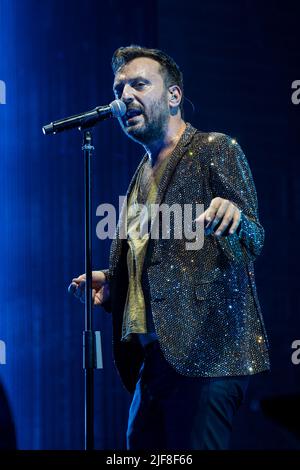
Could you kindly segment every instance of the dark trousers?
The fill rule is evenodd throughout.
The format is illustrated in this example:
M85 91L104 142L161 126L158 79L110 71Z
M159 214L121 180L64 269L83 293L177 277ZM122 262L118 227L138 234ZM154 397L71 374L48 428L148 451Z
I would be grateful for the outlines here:
M214 378L193 378L180 375L165 360L157 342L155 344L147 347L145 353L145 358L136 387L129 413L127 436L127 450L159 450L190 449L207 450L228 449L233 419L244 398L249 379L249 376L241 376Z

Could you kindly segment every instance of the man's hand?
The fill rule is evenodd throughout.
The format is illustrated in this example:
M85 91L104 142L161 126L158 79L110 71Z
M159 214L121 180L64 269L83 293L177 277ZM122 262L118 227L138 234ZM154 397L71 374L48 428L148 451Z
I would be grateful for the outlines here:
M95 307L96 306L100 305L108 300L110 295L109 290L109 285L106 278L105 274L101 271L92 271L92 296ZM85 292L86 276L87 275L83 274L78 277L73 279L67 291L72 294L79 299L83 304L85 301Z
M215 235L220 237L228 229L230 231L225 233L234 234L238 227L240 222L241 216L241 211L235 204L228 200L218 197L211 200L210 206L194 221L200 223L198 222L204 223L205 234L210 235L216 228Z

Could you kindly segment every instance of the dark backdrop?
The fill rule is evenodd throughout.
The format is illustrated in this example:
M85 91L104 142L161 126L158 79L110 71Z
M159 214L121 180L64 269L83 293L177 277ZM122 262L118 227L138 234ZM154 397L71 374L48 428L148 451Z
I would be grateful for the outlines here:
M84 271L83 192L83 168L80 133L76 131L53 137L42 136L41 126L55 119L110 102L113 98L110 64L111 55L118 46L135 43L163 49L175 58L184 72L186 97L195 105L185 101L186 118L200 129L224 132L236 138L246 153L255 178L259 198L261 220L266 230L265 248L257 264L258 288L271 343L272 371L267 377L254 377L245 403L237 419L232 444L233 448L263 449L268 448L300 448L296 436L262 413L261 399L300 393L300 367L291 362L292 342L300 337L298 281L299 275L297 242L299 230L299 107L291 102L291 83L300 78L299 9L296 2L261 2L257 0L210 0L177 2L167 0L127 3L120 0L66 0L0 0L0 79L6 83L6 104L0 104L0 214L1 226L0 339L6 343L6 365L0 365L0 377L15 425L18 447L22 449L83 449L83 375L81 357L81 333L83 329L83 306L67 295L66 289L72 277ZM102 202L117 203L119 195L124 195L129 180L143 153L142 149L125 138L115 121L100 124L94 132L96 152L93 160L94 176L93 210ZM96 372L96 448L123 448L129 397L123 388L112 363L110 317L99 309L95 314L96 328L102 330L104 370ZM108 266L109 241L98 241L94 235L94 267L99 268Z

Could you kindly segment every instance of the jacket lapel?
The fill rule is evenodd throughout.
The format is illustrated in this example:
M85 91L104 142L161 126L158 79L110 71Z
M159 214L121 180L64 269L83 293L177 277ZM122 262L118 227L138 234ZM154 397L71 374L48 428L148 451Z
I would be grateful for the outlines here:
M172 176L178 163L183 156L186 151L186 148L189 144L197 130L191 126L188 122L185 130L172 153L167 164L164 172L159 182L156 200L156 204L161 204L162 200L170 182Z

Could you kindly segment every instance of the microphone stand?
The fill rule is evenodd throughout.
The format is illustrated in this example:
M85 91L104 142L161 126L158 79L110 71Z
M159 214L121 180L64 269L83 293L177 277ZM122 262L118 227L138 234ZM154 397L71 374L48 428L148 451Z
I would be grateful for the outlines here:
M101 342L100 331L93 331L92 274L92 206L91 202L92 186L92 154L94 150L92 143L92 133L90 129L83 129L83 145L82 147L84 159L84 169L85 217L85 271L86 275L85 296L85 329L83 332L83 366L85 374L85 387L84 385L85 395L84 405L85 413L85 450L94 450L94 368L99 369L103 367L102 363Z
M93 328L92 306L93 308L92 295L92 209L91 200L92 174L91 169L93 148L91 128L100 121L112 117L122 117L126 112L126 105L120 100L115 100L107 106L97 107L90 111L65 118L55 121L42 127L44 135L53 134L75 128L83 131L83 143L82 147L84 159L84 169L85 219L85 271L86 275L85 296L85 329L83 332L83 366L85 373L85 399L84 403L85 419L85 450L94 450L94 369L99 369L103 368L102 360L101 341L100 331L94 331Z

